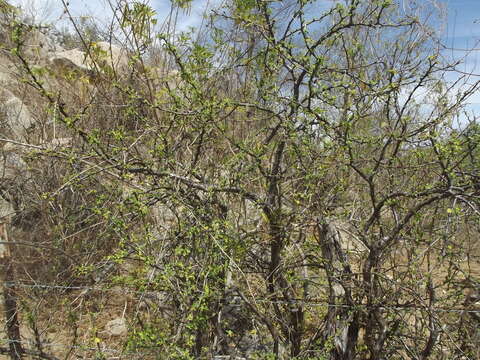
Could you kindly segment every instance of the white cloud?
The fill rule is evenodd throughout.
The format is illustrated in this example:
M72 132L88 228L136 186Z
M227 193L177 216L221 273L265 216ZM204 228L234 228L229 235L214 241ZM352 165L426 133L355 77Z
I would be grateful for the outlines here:
M64 3L60 0L11 0L12 4L21 8L25 15L36 22L48 23L56 25L65 23L69 20L64 11ZM113 14L112 5L116 7L116 1L100 0L93 1L89 0L64 0L68 5L68 9L74 19L83 16L89 16L104 25L110 24ZM201 25L203 16L207 8L220 5L225 0L194 0L188 13L184 11L179 11L177 21L177 31L183 31L187 30L191 27L198 27ZM148 2L156 10L159 23L162 23L169 16L171 1L161 0L153 0Z

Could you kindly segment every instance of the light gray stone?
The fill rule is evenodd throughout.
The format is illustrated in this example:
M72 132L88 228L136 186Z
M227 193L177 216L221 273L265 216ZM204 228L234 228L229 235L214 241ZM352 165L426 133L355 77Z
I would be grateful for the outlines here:
M2 112L5 117L6 124L13 133L17 139L22 139L26 138L27 131L35 122L27 106L23 102L23 101L8 90L4 89L3 91L2 98L5 99L1 107Z
M106 64L116 70L127 70L128 68L129 57L126 49L114 44L109 44L111 43L103 41L96 43L96 46L106 53L105 60Z
M73 70L90 71L92 68L89 63L88 58L86 53L77 49L72 49L53 53L54 55L50 57L50 63L55 67L69 70Z
M128 332L127 324L125 318L117 318L108 322L105 326L105 331L108 335L113 336L123 336L127 334Z

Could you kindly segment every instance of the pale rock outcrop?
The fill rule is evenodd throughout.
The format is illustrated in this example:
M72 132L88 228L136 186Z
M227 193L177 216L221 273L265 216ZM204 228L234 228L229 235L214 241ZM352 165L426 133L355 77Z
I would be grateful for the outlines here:
M48 142L43 145L46 149L51 150L60 150L63 148L68 147L70 146L72 142L72 138L70 137L64 137L62 138L55 138Z
M105 333L110 336L123 336L127 334L128 332L127 324L125 318L117 318L108 322L105 326Z
M50 56L49 61L51 65L57 68L68 70L79 70L84 72L88 72L101 69L105 65L110 67L118 72L127 71L129 66L129 58L127 50L119 46L105 42L99 42L92 45L91 53L85 52L79 49L75 49L59 51L54 52L52 56ZM96 48L100 50L100 52L96 52Z
M0 197L0 223L2 223L6 222L8 218L12 216L14 213L14 209L11 203L6 200L2 197Z
M166 101L169 102L169 97L164 90L174 90L178 87L182 80L181 76L178 70L170 70L167 68L160 65L147 65L144 70L144 77L148 79L153 89L161 89L161 92L157 93L158 99L161 103L163 98L165 97Z
M21 187L21 184L17 184L18 179L26 179L27 165L23 159L19 150L14 144L6 143L3 148L0 157L0 223L6 218L15 215L15 210L13 204L14 197L18 187Z
M16 71L13 67L13 65L7 58L0 56L0 84L4 87L9 85L10 84L14 84L18 81L17 80L12 74Z
M3 126L6 126L12 133L16 139L22 140L26 138L28 130L34 125L35 121L28 108L21 99L16 96L10 91L4 88L1 92L0 98L3 100L0 109L4 118L3 119Z
M128 70L129 64L129 57L128 53L126 49L114 44L104 41L96 43L96 46L106 53L105 59L105 63L117 71L124 71Z
M26 34L26 38L23 44L23 48L27 56L32 60L37 63L42 63L46 58L47 60L52 53L64 51L62 47L54 42L48 35L46 35L37 29L32 29Z
M87 54L82 51L78 49L72 49L54 53L50 58L50 64L57 68L67 70L78 70L87 72L92 70L92 68L88 61Z
M0 178L14 178L21 175L26 171L27 167L26 163L18 152L18 150L9 151L9 148L5 149L5 146L2 153L2 163L0 167Z

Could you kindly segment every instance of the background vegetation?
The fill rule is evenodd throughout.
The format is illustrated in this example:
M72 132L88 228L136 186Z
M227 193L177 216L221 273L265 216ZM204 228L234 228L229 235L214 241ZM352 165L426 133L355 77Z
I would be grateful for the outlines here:
M16 92L29 93L25 102L34 112L35 123L26 139L2 134L4 158L13 151L22 159L21 176L2 179L2 196L14 209L8 218L10 255L1 264L10 271L4 286L7 331L2 352L14 359L30 357L44 358L209 359L223 357L257 359L479 359L479 140L477 117L468 115L464 105L480 85L468 74L457 73L458 63L446 63L431 19L437 8L430 2L405 8L390 0L338 1L322 13L320 1L229 0L207 18L203 33L173 33L173 25L158 33L153 9L141 2L115 3L115 21L121 32L101 33L91 23L75 23L76 33L64 35L62 45L82 49L87 68L56 68L37 59L26 44L38 28L21 22L13 8L3 3L3 51L16 68ZM126 320L127 332L119 336L108 335L103 326L117 316ZM170 20L190 2L173 2ZM116 47L124 49L119 61L113 61ZM100 46L100 40L108 40L110 48Z

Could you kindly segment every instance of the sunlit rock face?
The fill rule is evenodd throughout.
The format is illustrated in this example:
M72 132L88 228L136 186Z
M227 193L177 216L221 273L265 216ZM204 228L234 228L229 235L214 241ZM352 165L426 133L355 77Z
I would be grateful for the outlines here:
M77 48L69 50L62 50L50 53L48 65L56 72L61 71L73 71L93 74L95 72L105 72L124 73L128 71L129 65L129 56L127 50L116 45L110 44L107 42L99 42L97 43L92 43L88 51L84 51Z
M64 70L78 70L90 71L92 68L88 61L86 53L77 49L73 49L69 50L66 50L54 53L50 58L50 62L52 66L57 67Z
M23 46L23 50L28 57L33 61L37 63L44 63L50 56L56 52L60 52L64 50L60 45L56 44L52 38L37 29L32 29L25 34L25 40Z
M2 117L2 127L10 132L12 136L19 140L24 140L27 138L29 129L34 125L34 120L30 111L21 99L7 89L0 90L0 97L1 101L0 110Z
M112 68L117 71L127 71L129 64L129 56L127 50L117 45L112 44L107 42L99 42L95 45L104 52L104 63Z

